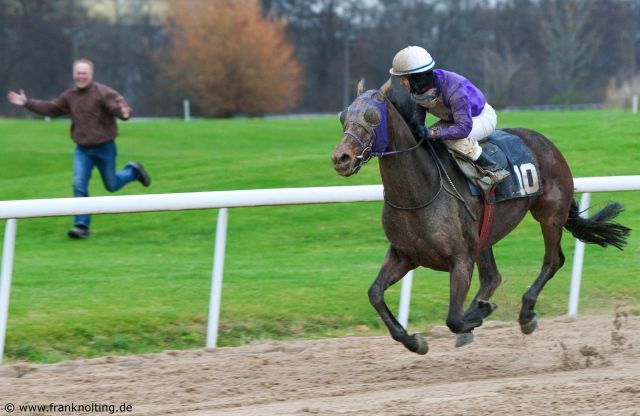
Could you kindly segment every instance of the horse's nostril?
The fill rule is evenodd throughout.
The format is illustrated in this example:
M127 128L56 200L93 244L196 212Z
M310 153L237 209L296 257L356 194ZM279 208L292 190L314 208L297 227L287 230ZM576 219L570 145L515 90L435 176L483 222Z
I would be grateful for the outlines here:
M341 153L340 155L336 154L332 155L332 163L337 166L343 165L350 161L351 157L346 153Z

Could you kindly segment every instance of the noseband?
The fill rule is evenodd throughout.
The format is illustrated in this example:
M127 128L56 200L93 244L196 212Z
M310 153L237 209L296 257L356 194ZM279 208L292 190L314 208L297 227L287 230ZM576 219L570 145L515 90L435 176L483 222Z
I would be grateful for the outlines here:
M353 174L357 174L363 165L368 162L371 158L375 156L379 156L378 152L374 152L371 145L365 144L363 140L360 139L356 133L351 130L346 130L344 133L354 139L360 146L362 148L362 152L355 157L358 159L358 163L355 168ZM372 129L367 126L362 125L359 123L357 124L369 131L370 134L375 137L375 133Z

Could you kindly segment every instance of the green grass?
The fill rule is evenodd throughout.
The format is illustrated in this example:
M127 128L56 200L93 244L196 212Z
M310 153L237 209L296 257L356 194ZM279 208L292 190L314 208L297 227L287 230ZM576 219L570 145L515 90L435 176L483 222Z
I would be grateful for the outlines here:
M72 358L202 347L204 343L209 299L216 210L94 216L90 240L74 241L65 236L72 219L65 217L19 220L6 346L8 359L51 362ZM269 339L307 338L361 334L386 334L386 330L368 301L366 293L388 247L379 222L381 203L360 203L230 209L220 325L219 345L228 346ZM130 160L142 161L154 179L150 189L134 183L121 190L118 195L291 187L380 184L376 161L370 162L356 177L345 179L335 174L328 159L341 131L336 118L284 120L269 119L139 122L120 123L119 166ZM625 113L592 111L588 112L512 112L500 114L500 127L525 126L546 133L564 153L576 177L640 174L640 117ZM66 197L71 195L72 144L68 137L68 122L0 120L0 200ZM583 277L580 313L609 313L617 303L625 303L628 310L640 314L640 245L634 233L625 252L588 246ZM494 249L504 280L493 299L500 305L493 318L516 320L521 295L539 272L543 250L538 224L529 217ZM448 275L420 268L415 274L409 326L418 331L445 320L448 302ZM542 293L536 309L543 318L566 313L574 241L567 233L562 243L568 261ZM620 200L626 208L619 221L637 230L640 225L640 193L594 193L591 204L600 206L608 200ZM95 172L91 185L91 195L108 195ZM397 310L399 286L390 289L387 299L393 311Z

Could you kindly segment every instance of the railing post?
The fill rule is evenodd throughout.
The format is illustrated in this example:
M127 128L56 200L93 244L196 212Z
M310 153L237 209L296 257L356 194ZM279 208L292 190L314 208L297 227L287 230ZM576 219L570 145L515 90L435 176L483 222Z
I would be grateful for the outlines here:
M413 276L413 270L410 270L405 276L402 280L401 292L399 306L398 321L406 330L408 325L409 310L410 306L411 292Z
M8 219L6 223L3 248L2 263L0 281L0 364L3 360L8 314L9 296L10 292L13 264L13 260L15 248L15 242L17 223L17 219Z
M190 120L190 103L188 99L184 99L183 102L183 106L184 120L185 122L189 122Z
M581 277L583 266L585 247L585 243L577 239L576 240L572 270L572 274L568 309L568 315L572 316L576 316L578 311L579 296L581 281ZM584 192L581 198L579 210L581 213L581 217L587 217L590 200L590 193Z
M219 319L221 298L222 283L225 253L228 216L228 208L221 208L218 214L214 254L209 313L206 346L214 349L217 345L217 340Z

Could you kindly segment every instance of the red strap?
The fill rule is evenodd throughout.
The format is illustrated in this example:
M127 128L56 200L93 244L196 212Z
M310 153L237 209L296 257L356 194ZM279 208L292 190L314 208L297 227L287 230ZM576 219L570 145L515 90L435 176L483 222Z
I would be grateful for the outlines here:
M485 250L489 238L493 221L494 213L494 205L493 201L495 200L495 190L490 191L490 197L484 200L484 210L483 219L479 235L479 243L480 251ZM490 200L493 202L488 202Z

